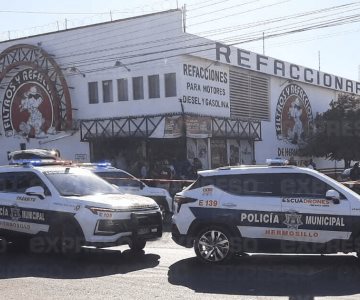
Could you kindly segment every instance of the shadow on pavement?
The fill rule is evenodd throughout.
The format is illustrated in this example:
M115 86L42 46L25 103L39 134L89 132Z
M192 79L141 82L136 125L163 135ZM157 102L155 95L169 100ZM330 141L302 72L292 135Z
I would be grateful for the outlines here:
M249 256L237 257L226 265L211 265L202 263L194 257L182 260L169 267L168 278L169 283L187 287L199 293L207 293L264 296L289 296L289 299L312 299L316 296L330 296L351 295L360 293L360 263L354 256L311 256L289 255L253 255Z
M171 232L171 222L163 222L163 233L170 232Z
M74 257L67 257L62 255L52 254L35 254L28 252L21 251L0 253L0 279L10 278L33 277L38 277L60 279L73 279L99 277L117 274L124 274L139 270L156 267L159 263L160 256L153 254L147 254L143 251L138 253L134 253L129 250L122 252L118 250L106 249L87 249L83 253L79 254Z

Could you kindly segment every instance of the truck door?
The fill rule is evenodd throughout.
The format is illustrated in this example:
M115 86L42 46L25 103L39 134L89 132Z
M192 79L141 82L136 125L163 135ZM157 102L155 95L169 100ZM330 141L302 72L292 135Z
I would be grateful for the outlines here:
M0 198L2 203L0 205L0 228L7 230L34 235L40 232L47 232L49 228L48 222L50 194L46 187L38 176L38 175L31 171L22 172L12 172L0 174L1 178L2 186ZM26 190L33 186L42 186L45 192L45 196L44 198L34 195L27 195Z
M302 173L288 173L286 174L277 174L280 185L280 194L282 203L283 221L284 229L278 232L283 239L303 242L320 243L325 243L334 240L345 240L349 239L351 232L351 208L348 199L338 191L340 195L340 201L335 201L326 199L326 192L329 190L337 190L322 179L313 175Z
M281 200L279 196L276 192L276 188L277 184L274 180L273 174L259 173L251 174L240 174L220 177L217 185L221 188L220 180L224 181L226 177L227 187L223 188L224 192L221 199L221 207L236 209L237 219L237 225L242 237L252 239L272 239L269 233L278 228L282 212L281 209Z

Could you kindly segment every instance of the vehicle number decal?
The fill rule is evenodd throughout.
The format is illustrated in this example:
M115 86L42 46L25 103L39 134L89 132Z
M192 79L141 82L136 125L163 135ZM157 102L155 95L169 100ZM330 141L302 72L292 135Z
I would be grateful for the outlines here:
M99 212L99 216L103 218L112 218L112 213L108 212Z
M199 200L199 206L213 207L217 207L219 204L220 203L216 200Z

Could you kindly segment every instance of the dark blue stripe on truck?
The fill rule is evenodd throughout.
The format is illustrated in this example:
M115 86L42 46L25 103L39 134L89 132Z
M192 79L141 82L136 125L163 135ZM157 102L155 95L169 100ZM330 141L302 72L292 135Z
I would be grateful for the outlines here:
M360 227L360 216L355 216L319 214L299 213L294 211L290 212L275 212L251 210L240 210L216 208L211 208L191 207L190 210L198 220L217 223L222 222L237 226L265 227L293 229L337 231L358 232Z

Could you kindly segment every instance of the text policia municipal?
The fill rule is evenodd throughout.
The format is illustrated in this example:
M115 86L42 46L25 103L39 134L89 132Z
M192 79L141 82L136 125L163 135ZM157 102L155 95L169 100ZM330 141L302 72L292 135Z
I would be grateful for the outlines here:
M274 224L280 224L280 219L279 215L271 213L241 213L240 217L240 221L246 223L253 223ZM305 218L305 225L334 226L344 227L345 225L343 217L329 216L310 216L308 214Z
M296 64L289 63L263 55L225 45L220 43L216 43L216 60L221 62L248 69L272 75L300 81L307 83L334 89L345 92L354 93L360 95L360 82L358 82L315 70L296 65Z

